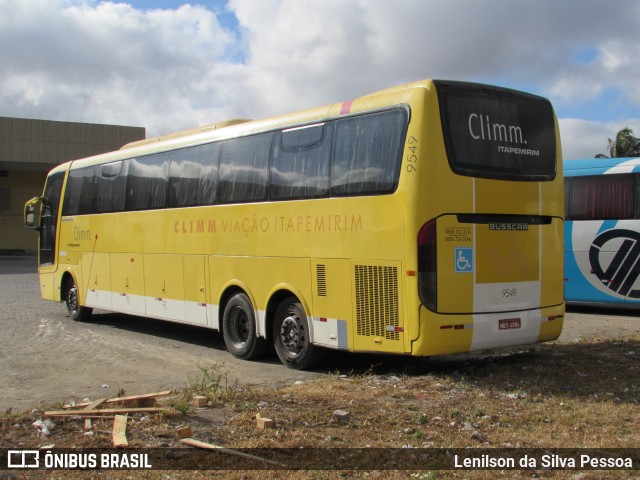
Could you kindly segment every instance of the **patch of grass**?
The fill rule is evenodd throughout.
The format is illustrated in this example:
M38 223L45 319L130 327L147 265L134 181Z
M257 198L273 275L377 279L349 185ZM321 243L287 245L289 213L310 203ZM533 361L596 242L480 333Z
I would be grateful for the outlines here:
M174 390L175 396L169 404L174 408L184 414L188 413L192 407L191 403L194 396L205 396L213 405L223 403L234 399L239 388L236 384L229 384L228 378L227 374L223 371L224 364L216 363L208 365L197 365L198 372L183 386Z

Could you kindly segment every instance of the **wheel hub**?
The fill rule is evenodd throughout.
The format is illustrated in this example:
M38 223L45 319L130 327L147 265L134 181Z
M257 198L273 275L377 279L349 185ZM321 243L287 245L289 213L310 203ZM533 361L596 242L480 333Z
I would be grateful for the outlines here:
M283 345L291 352L295 353L299 352L302 347L303 337L299 318L293 314L283 320L280 333Z
M249 321L245 313L242 309L238 308L234 313L233 320L233 329L232 336L236 344L241 344L245 343L248 339L249 335L249 331L247 323Z
M77 290L75 286L69 290L68 297L68 305L70 312L74 314L76 313L78 309L78 305Z

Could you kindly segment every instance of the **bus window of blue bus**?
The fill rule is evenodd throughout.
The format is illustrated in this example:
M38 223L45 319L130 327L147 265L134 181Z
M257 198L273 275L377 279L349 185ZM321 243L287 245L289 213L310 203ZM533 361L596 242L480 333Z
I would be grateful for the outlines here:
M623 304L640 304L640 196L637 191L640 186L640 158L566 160L564 164L565 180L565 297L568 302L587 302Z

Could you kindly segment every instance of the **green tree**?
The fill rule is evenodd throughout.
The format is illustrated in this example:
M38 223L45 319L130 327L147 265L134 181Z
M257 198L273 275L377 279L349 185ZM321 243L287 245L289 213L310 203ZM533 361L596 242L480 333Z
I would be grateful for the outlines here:
M615 140L608 139L608 147L609 155L597 154L594 158L611 158L634 157L640 157L640 139L633 135L633 131L629 128L625 127L616 134Z

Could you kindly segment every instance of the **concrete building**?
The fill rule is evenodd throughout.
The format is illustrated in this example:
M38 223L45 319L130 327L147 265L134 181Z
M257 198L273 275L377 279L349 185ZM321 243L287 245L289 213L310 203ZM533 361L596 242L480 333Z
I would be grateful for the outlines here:
M110 125L0 117L0 251L15 250L35 251L37 247L37 235L32 231L25 229L23 222L23 207L25 202L34 196L41 195L47 172L55 166L68 161L119 149L124 144L145 138L145 129L141 127L133 127Z

